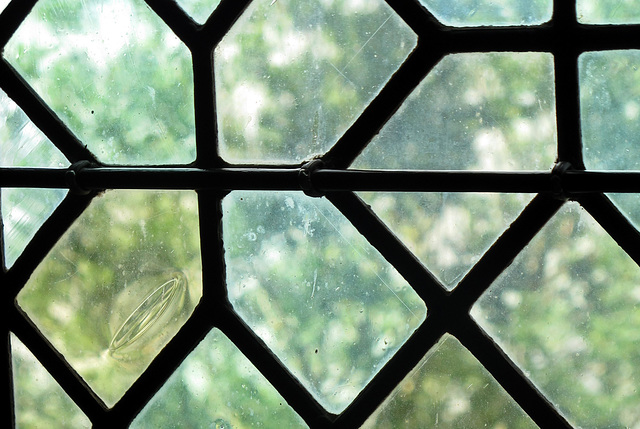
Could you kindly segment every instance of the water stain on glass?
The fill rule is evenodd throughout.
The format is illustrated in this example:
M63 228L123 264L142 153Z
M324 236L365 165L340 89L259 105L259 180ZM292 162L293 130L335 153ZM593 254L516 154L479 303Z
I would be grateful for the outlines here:
M110 325L115 328L108 349L108 354L115 359L126 361L131 360L145 349L161 340L163 336L161 331L173 320L178 318L187 306L188 296L188 284L186 276L181 271L175 271L167 275L145 277L124 290L115 302L120 305L134 309L127 315L127 311L123 322L119 316L123 313L114 313ZM131 304L132 290L141 289L148 289L150 285L153 289L134 308Z

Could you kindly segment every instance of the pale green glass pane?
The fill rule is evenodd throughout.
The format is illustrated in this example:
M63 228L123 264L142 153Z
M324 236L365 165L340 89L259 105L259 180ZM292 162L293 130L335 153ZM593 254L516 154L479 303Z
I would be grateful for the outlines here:
M455 337L445 334L420 362L395 389L365 423L361 428L440 428L444 429L451 428L538 428L491 375Z
M273 162L296 162L324 152L331 147L371 101L416 45L416 35L383 0L369 0L365 2L312 0L308 1L254 1L215 50L216 86L221 153L225 159L236 162L260 161Z
M16 104L0 89L0 166L7 167L64 167L69 164L67 160ZM4 250L5 266L10 268L42 224L60 203L66 194L65 190L53 189L25 189L3 188L0 192L1 217L3 224Z
M579 22L587 24L635 24L640 23L640 3L636 0L577 0L576 9Z
M89 207L62 237L38 267L18 296L17 302L43 333L109 407L117 401L182 325L201 297L201 270L196 193L185 192L111 191L94 200Z
M223 228L229 297L235 309L248 324L328 411L338 413L344 409L383 365L423 321L427 308L410 286L327 200L310 198L301 193L234 192L223 201Z
M0 192L0 203L3 232L5 265L8 269L12 266L39 229L64 198L67 192L66 190L56 189L12 188L3 188Z
M208 19L212 12L216 9L220 2L220 0L176 0L179 4L186 12L190 14L195 21L202 24Z
M582 136L585 164L592 169L640 170L640 151L638 150L637 137L640 133L640 50L619 50L613 51L588 52L579 56L580 101Z
M444 57L412 93L354 163L354 168L444 169L515 170L525 169L547 170L552 167L556 157L556 131L553 58L549 53L474 53L454 54Z
M0 14L10 2L12 0L0 0Z
M16 427L21 428L91 428L91 422L74 403L40 363L16 336L11 333L11 350L14 396L15 417Z
M551 20L553 9L553 0L419 0L441 23L450 26L464 27L471 26L501 26L524 25L538 25Z
M525 194L406 193L361 193L360 195L380 218L448 289L453 289L468 271L515 219L533 197Z
M195 137L192 66L189 51L166 25L140 0L101 0L86 2L71 0L44 0L38 2L6 46L4 56L98 158L108 163L143 164L192 162L195 157Z
M640 418L640 348L640 268L577 203L567 203L493 284L473 308L472 315L543 392L576 427L591 428L626 427L637 429Z
M292 428L307 427L304 422L251 363L234 345L226 336L217 329L213 329L178 368L132 423L131 428L245 428L257 426L268 428Z
M614 203L618 208L631 222L636 228L640 229L640 195L628 193L612 193L614 194L606 194Z

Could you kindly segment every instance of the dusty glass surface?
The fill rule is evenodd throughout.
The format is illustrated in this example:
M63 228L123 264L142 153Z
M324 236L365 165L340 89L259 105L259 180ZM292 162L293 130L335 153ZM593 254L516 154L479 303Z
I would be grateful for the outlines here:
M495 53L469 53L448 55L442 59L412 93L352 165L356 168L371 168L481 170L548 170L553 166L556 156L556 132L553 56L545 53Z
M60 203L66 194L65 190L53 189L4 188L0 192L0 204L3 226L5 266L10 268L43 223ZM0 166L7 167L64 167L69 164L66 159L24 113L4 92L0 89Z
M213 329L184 361L145 407L132 423L131 428L241 428L258 426L268 428L293 428L308 427L304 422L251 363L219 329Z
M636 24L640 23L640 3L636 0L577 0L576 9L579 22L587 24Z
M36 428L40 427L63 428L90 428L92 424L89 420L19 339L12 332L10 336L11 342L11 356L14 394L13 403L15 407L15 422L17 428Z
M640 229L640 197L638 194L624 193L611 193L606 196L611 199L617 207L630 221L637 229Z
M234 308L326 409L336 413L342 411L425 318L427 308L410 286L327 200L311 198L299 192L234 192L224 199L223 231L229 296Z
M189 51L163 22L142 1L118 0L99 0L88 2L65 0L44 0L38 2L6 46L4 56L70 128L102 162L132 164L187 163L195 159L195 137L192 66Z
M585 163L590 169L640 170L640 151L638 151L637 137L640 133L640 69L640 50L615 50L610 51L586 52L579 57L580 101L582 136Z
M368 203L376 214L448 289L453 289L468 271L515 219L533 197L525 194L516 194L416 193L359 193L364 201Z
M4 254L4 262L7 269L12 266L39 229L57 207L67 194L67 190L59 189L13 188L3 188L0 192L0 204L3 224Z
M424 0L419 0L440 22L446 25L459 27L488 26L537 25L547 22L552 18L553 0Z
M575 426L588 428L625 427L635 428L640 420L640 393L637 388L640 383L640 268L578 204L572 202L566 204L532 241L473 307L472 315L543 392Z
M178 4L188 13L193 17L195 21L201 24L205 23L213 11L216 9L220 2L220 0L177 0Z
M62 237L38 267L18 296L17 303L96 393L110 406L118 400L187 319L201 296L201 270L196 193L192 192L111 191L94 200L89 207Z
M445 334L440 340L394 390L377 410L371 415L361 428L396 428L400 427L415 428L538 428L527 415L505 391L491 375L455 337Z
M308 1L254 1L215 50L216 89L221 152L225 159L235 162L265 161L270 162L296 162L328 150L371 101L416 45L416 35L383 0L356 1L346 0L312 0Z

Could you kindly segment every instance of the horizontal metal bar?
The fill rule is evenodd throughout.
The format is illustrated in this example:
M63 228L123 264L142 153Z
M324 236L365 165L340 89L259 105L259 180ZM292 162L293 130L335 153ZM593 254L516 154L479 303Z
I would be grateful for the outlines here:
M339 191L435 192L447 192L568 193L608 192L615 193L640 193L640 172L571 170L558 174L551 172L529 171L506 172L498 171L433 171L411 170L341 170L320 168L310 173L313 189L323 193ZM175 190L198 189L223 190L305 190L305 185L300 179L302 168L236 167L205 169L189 167L97 167L91 166L77 170L50 168L0 168L0 188L78 188L86 190L119 189L160 189Z

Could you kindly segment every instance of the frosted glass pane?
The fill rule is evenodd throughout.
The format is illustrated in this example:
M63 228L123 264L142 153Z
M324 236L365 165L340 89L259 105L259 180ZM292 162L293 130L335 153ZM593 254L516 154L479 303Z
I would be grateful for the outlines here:
M241 352L218 330L214 328L178 368L132 423L131 428L216 428L241 428L258 426L268 428L294 428L307 427L304 422Z
M446 334L397 387L365 423L361 428L419 428L538 428L517 404L503 389L491 375L455 337Z
M640 3L636 0L577 0L577 14L579 22L587 24L635 24L640 23Z
M37 268L18 296L17 302L42 332L109 407L118 400L183 324L201 297L201 269L196 194L192 192L111 191L96 199L63 236Z
M500 26L523 25L536 25L544 23L551 19L553 6L553 0L429 0L419 0L444 25L463 27L470 26Z
M442 59L412 93L352 165L356 168L370 168L484 170L548 170L553 166L556 156L556 129L553 60L552 55L544 53L495 53L469 53L448 55Z
M15 335L11 334L11 351L14 394L15 418L16 428L42 428L46 427L67 428L91 428L91 423L88 419L25 346Z
M468 271L516 218L533 197L523 194L405 193L361 193L360 195L380 218L448 289L453 289Z
M188 163L195 159L195 137L192 66L189 51L166 25L141 1L119 0L99 0L88 2L80 2L73 0L43 0L38 2L6 46L4 56L98 158L108 163L143 164L170 163Z
M3 188L0 192L0 203L3 226L3 230L5 265L8 269L12 266L39 229L64 198L67 190L57 189L8 188Z
M473 307L472 315L543 392L576 427L592 428L621 427L635 428L640 420L640 356L638 349L640 338L640 268L590 216L576 203L567 203L541 231Z
M331 412L340 412L349 404L366 384L423 321L426 315L425 305L410 286L327 200L310 198L301 193L233 192L224 201L223 228L229 297L234 308L323 406Z
M640 151L638 150L637 137L640 133L640 87L638 83L640 79L640 50L619 50L583 53L579 58L580 99L582 135L585 163L590 169L640 170Z
M225 159L236 162L260 161L273 162L297 162L328 150L356 119L416 45L417 37L398 15L382 0L355 1L347 0L310 0L306 1L254 1L215 50L216 86L221 152Z
M178 0L178 2L183 9L192 16L195 21L202 24L208 19L212 12L216 9L220 2L220 0Z

